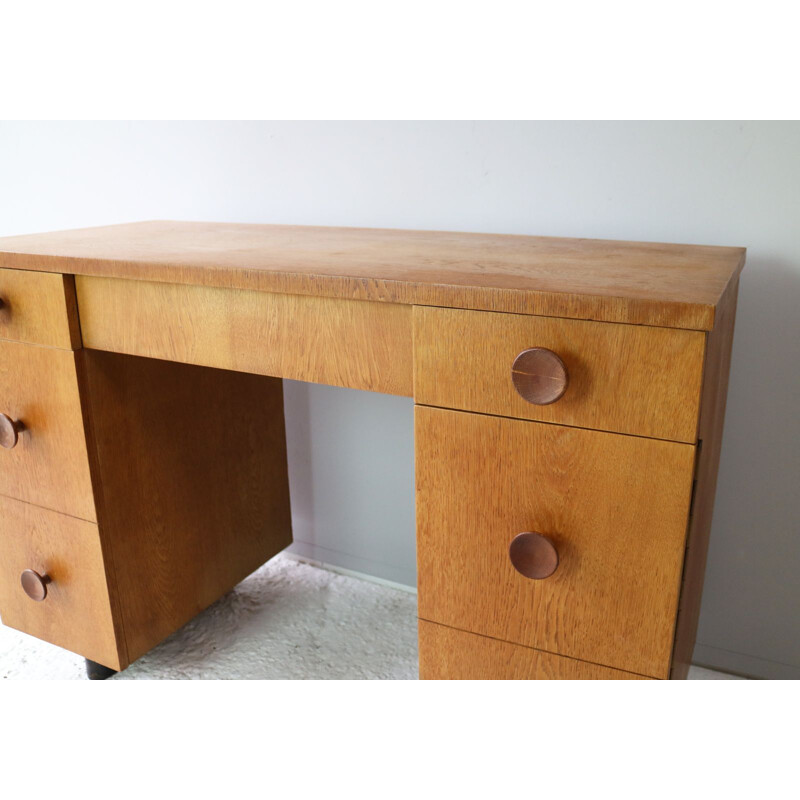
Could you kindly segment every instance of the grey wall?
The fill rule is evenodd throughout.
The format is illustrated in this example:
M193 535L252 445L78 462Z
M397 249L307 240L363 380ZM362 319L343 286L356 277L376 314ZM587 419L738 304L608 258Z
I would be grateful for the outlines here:
M444 229L748 246L748 264L742 279L724 447L696 660L765 677L800 677L800 354L800 125L787 123L0 123L0 235L155 218ZM287 421L298 550L311 557L409 584L414 581L412 412L409 400L299 384L286 384Z

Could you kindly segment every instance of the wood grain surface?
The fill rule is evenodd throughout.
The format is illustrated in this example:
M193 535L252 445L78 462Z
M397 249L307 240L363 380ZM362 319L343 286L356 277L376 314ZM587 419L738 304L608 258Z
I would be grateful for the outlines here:
M448 309L414 307L414 344L415 398L417 403L694 443L697 432L705 340L704 333L661 328ZM513 384L512 365L519 352L536 346L551 349L565 362L570 382L564 395L550 405L535 405L522 398Z
M76 374L75 353L71 351L0 340L0 412L22 422L25 427L14 449L0 449L0 494L12 497L91 521L96 520L81 404Z
M77 290L84 344L91 348L399 395L413 395L411 307L394 304L136 281L77 277Z
M419 618L476 633L657 678L668 678L682 568L696 448L689 445L417 406L415 412ZM509 558L509 543L523 531L537 531L552 541L559 553L558 570L546 580L532 580L516 572Z
M696 481L689 530L673 657L672 678L683 679L687 677L695 644L710 535L723 430L738 291L738 280L731 284L718 309L716 326L708 336L708 347L705 367L699 431L699 451L697 461Z
M97 525L5 497L0 497L0 615L2 623L116 669L125 666L118 651L104 561ZM41 602L32 601L24 592L20 583L20 576L24 569L32 569L51 578L46 599Z
M0 267L6 267L262 291L474 309L707 330L713 327L715 307L730 280L743 268L745 249L741 248L467 233L160 221L0 238Z
M618 670L458 630L420 619L419 630L420 678L430 680L646 680L645 676Z
M5 339L68 349L80 348L80 335L72 276L22 270L0 269L0 339Z
M127 661L136 659L212 603L292 541L281 380L272 378L82 349L80 363L82 384L90 421L89 438L97 494L98 520L105 551L109 553L119 599Z

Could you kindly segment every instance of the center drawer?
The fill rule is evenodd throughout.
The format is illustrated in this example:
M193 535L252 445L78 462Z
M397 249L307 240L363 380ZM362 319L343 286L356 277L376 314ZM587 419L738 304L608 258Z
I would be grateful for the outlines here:
M296 295L196 285L186 285L86 276L75 277L83 343L85 348L404 396L412 396L412 310L409 305L309 295Z
M705 344L703 332L590 321L416 306L414 310L414 392L416 403L692 443L696 441ZM539 362L517 360L523 352L537 351Z
M419 406L415 409L419 618L470 632L656 678L668 678L693 478L695 447L683 444Z

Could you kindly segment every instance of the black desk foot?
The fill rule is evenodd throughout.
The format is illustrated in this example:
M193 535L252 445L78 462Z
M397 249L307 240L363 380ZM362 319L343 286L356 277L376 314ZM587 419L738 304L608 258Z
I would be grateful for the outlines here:
M96 662L86 659L86 672L89 680L104 680L118 673L117 672Z

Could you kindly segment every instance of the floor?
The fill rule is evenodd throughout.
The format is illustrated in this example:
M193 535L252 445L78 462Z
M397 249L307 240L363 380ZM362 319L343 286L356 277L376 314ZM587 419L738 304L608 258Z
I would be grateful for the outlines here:
M280 554L212 606L114 679L417 679L416 595L407 591L328 571ZM6 627L0 627L0 679L85 679L84 659ZM693 666L690 679L729 679L733 676Z

